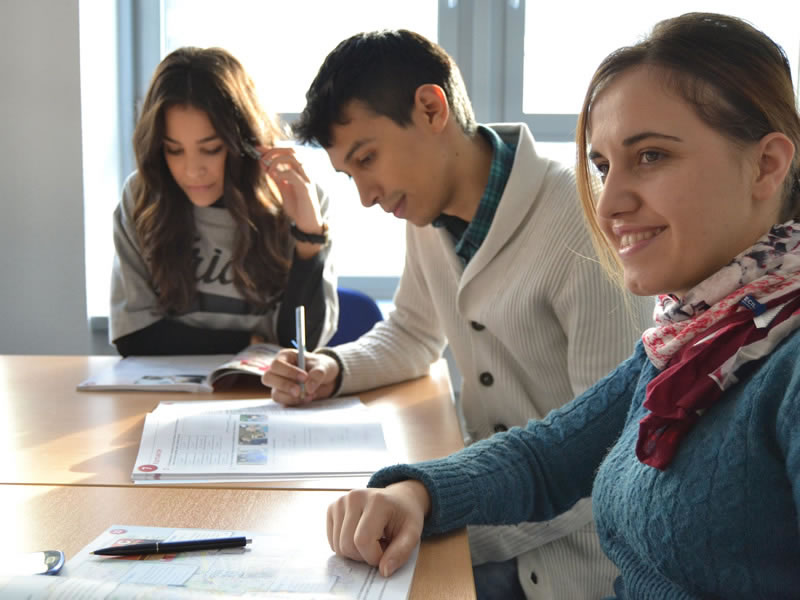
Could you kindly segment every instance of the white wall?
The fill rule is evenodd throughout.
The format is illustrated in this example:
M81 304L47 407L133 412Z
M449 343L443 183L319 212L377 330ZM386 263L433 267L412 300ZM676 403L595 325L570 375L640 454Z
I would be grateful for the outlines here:
M82 184L79 27L78 0L0 0L0 110L2 121L0 137L0 354L84 354L89 353L84 266L84 221Z

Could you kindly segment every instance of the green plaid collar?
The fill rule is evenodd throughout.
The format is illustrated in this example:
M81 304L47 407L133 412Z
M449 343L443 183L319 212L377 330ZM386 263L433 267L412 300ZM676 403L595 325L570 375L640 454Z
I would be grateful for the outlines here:
M432 223L434 227L444 227L451 235L455 243L454 250L461 259L465 266L474 256L487 236L511 171L514 161L516 146L503 141L493 129L479 124L478 131L492 144L493 154L488 181L474 218L469 222L454 216L442 214Z

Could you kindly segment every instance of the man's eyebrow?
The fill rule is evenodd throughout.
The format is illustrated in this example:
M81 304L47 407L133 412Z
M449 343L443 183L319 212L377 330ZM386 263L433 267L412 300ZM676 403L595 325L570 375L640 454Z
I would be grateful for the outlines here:
M374 138L363 138L354 142L349 150L346 155L343 162L346 164L350 161L353 155L359 148L368 143L374 140Z
M215 133L211 135L201 139L196 141L196 143L200 144L212 141L218 140L219 138L218 134ZM181 144L178 141L173 139L166 135L164 135L164 140L176 144Z
M684 142L680 137L649 131L639 133L624 139L622 143L623 147L628 147L649 138L653 138L662 139L679 142ZM593 150L587 155L590 161L602 156L602 154Z

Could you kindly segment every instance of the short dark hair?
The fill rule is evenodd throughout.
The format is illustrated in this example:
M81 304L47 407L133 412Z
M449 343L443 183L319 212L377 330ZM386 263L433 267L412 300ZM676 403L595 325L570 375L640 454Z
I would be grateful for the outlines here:
M332 144L332 128L334 124L345 124L344 109L349 102L356 100L363 102L375 114L388 117L401 126L410 125L416 89L423 84L435 84L444 89L452 115L467 135L473 135L477 127L472 109L460 71L454 61L444 49L417 33L402 29L359 33L341 42L326 58L306 94L307 103L299 119L292 127L297 140L303 143L313 143L328 149Z

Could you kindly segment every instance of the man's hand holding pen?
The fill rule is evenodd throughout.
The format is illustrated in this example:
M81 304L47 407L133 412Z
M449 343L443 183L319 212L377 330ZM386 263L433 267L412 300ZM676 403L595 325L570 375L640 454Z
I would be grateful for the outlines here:
M269 369L262 377L262 383L272 389L272 399L281 404L289 406L305 404L314 400L330 397L334 391L337 377L339 373L339 367L335 359L325 354L305 352L305 371L297 366L298 352L292 349L283 349L273 360ZM305 386L304 394L301 388L301 384Z

